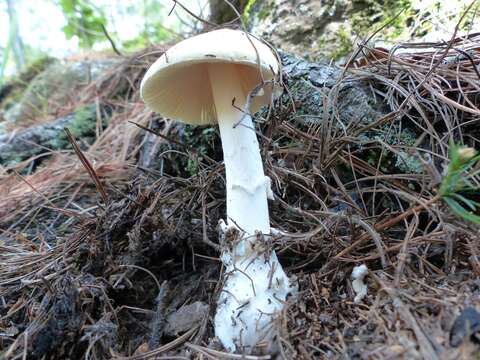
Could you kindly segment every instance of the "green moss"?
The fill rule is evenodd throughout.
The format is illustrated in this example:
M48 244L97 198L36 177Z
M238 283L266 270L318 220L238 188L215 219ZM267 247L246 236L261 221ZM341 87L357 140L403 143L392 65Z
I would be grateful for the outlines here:
M415 12L412 7L411 0L384 0L380 1L374 0L354 0L352 4L353 6L351 21L354 32L363 36L371 33L374 28L379 28L381 24L388 23L390 24L383 29L379 35L384 39L395 39L403 36L408 28L413 19Z
M331 57L334 60L338 60L348 55L353 49L352 35L342 23L337 34L337 41L338 47L332 52Z
M43 56L27 65L21 73L14 77L8 80L6 84L0 88L0 108L6 110L19 101L33 79L50 65L57 61L56 59L49 56Z
M371 166L377 167L381 155L380 171L387 173L395 173L402 172L410 174L419 174L423 173L424 168L422 163L419 159L417 155L412 155L405 151L392 152L385 149L383 151L379 148L375 148L367 151L364 157ZM416 137L412 131L407 129L393 128L388 124L377 130L359 135L360 144L366 145L376 140L377 141L398 147L411 147L415 145Z
M32 79L38 74L43 71L50 65L57 61L58 60L54 58L49 56L42 56L37 59L31 63L27 65L27 66L20 76L21 80L24 81L28 81Z
M3 165L7 167L16 165L25 160L23 157L19 156L15 156L13 157L8 159ZM4 160L1 158L0 156L0 160Z
M243 15L248 16L253 7L257 0L248 0L248 1L244 8Z
M392 23L384 28L380 32L376 37L385 40L401 37L407 33L409 24L413 21L413 15L414 11L410 8L410 0L353 0L344 15L347 21L333 21L327 31L322 32L317 39L317 46L320 56L330 60L338 61L343 59L351 53L355 47L354 41L358 38L365 38L372 34L373 30L378 29L382 24L392 21ZM403 8L408 9L395 18Z
M95 135L96 121L97 121L96 116L95 105L89 104L90 105L85 105L78 108L75 111L72 115L72 119L66 125L66 126L77 140L86 138L91 137ZM61 132L58 138L52 140L50 144L53 149L62 149L67 147L69 143L68 139L65 133Z
M443 28L447 29L456 25L469 3L456 0L452 0L452 5L458 9L453 12L449 12L443 2L438 0L429 2L426 6L419 7L417 2L410 0L352 0L352 7L349 18L352 26L353 33L363 37L369 35L376 29L380 28L382 24L387 24L375 37L384 40L407 40L413 38L419 38L428 34L434 27L434 23L442 24ZM474 20L476 11L471 11L461 24L459 29L468 29Z
M423 165L417 156L412 155L402 151L395 155L396 158L395 167L404 172L407 173L421 174L423 171Z
M94 75L95 71L101 71L101 66L98 62L98 70L94 70L87 62L68 62L64 63L55 63L50 65L43 71L36 76L29 82L20 99L6 112L4 117L8 121L19 125L25 122L29 123L34 119L51 114L52 104L61 104L68 100L70 94L72 94L74 89L86 84Z
M260 20L266 19L270 14L273 8L274 4L267 0L263 1L252 0L248 0L247 4L246 4L242 15L243 21L247 26L251 26L252 16L256 11L255 17Z
M91 132L95 129L96 119L94 116L92 118L92 113L94 113L93 105L87 105L76 109L74 117L76 118L70 127L71 133L75 136L83 136Z
M296 113L292 114L292 120L297 119L301 119L301 122L308 122L308 116L313 114L316 117L322 116L323 110L323 98L321 93L314 87L311 84L307 79L299 79L291 83L289 90L293 98L294 102L301 105L296 109ZM285 96L284 100L286 106L292 100Z

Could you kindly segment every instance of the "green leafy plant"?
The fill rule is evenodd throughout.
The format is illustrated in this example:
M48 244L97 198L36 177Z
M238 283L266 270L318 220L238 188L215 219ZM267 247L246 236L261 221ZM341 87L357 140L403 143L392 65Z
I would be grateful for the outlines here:
M92 46L96 42L105 38L104 31L104 27L106 23L106 18L101 9L97 7L87 0L60 0L59 2L68 24L63 27L63 31L68 39L77 36L81 47L88 48Z
M124 43L124 46L131 49L145 47L152 43L157 43L166 41L176 36L176 34L163 26L168 15L169 8L160 2L158 1L144 0L139 8L131 8L132 12L142 13L144 20L144 26L140 33L136 38Z
M476 213L480 212L480 203L473 198L480 195L480 187L475 184L475 179L480 172L480 168L475 167L480 159L480 155L475 149L458 145L451 143L449 149L449 161L445 176L442 181L438 194L442 199L451 209L455 214L463 219L480 225L480 215Z

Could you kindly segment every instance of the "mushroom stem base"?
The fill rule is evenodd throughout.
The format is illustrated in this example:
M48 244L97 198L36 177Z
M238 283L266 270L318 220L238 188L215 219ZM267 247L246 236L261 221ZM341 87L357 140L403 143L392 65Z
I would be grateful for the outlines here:
M224 281L224 285L217 304L217 310L214 321L216 335L227 350L233 352L250 353L257 346L269 345L274 335L275 320L279 313L284 307L288 295L296 293L296 287L291 284L276 256L275 252L258 253L254 252L247 257L239 258L233 253L226 251L222 255L222 260L226 267Z

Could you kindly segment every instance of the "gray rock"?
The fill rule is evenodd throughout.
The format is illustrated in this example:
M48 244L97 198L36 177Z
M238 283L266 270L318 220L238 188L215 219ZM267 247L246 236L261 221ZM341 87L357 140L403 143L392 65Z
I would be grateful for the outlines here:
M352 78L339 81L343 70L336 66L317 63L311 63L280 51L285 78L290 93L282 95L281 102L287 104L293 100L296 105L296 112L291 114L291 121L306 125L320 122L335 109L337 120L336 125L345 126L353 122L368 124L384 115L386 111L384 104L375 102L375 97L365 82Z
M14 127L18 124L33 123L37 117L49 117L51 105L62 105L69 102L74 98L78 89L87 85L115 63L115 60L97 60L95 61L56 62L48 66L44 71L39 74L31 81L21 97L16 103L4 112L3 117L5 121L2 127Z
M198 301L189 305L185 305L181 307L176 311L167 316L167 321L165 329L165 333L171 336L176 336L180 333L184 332L190 329L198 324L207 316L208 310L208 305L202 302Z
M43 153L47 153L51 150L60 150L68 147L69 143L64 132L65 127L69 128L73 135L80 141L85 140L85 138L94 134L96 122L96 109L95 105L91 104L79 108L74 112L51 122L35 126L16 132L0 135L0 166L5 166L12 165L29 158Z
M284 82L287 86L289 91L283 94L279 100L282 106L276 108L273 112L280 112L279 116L282 120L286 120L301 128L320 124L324 121L330 121L329 126L339 132L356 138L355 144L350 145L361 151L364 145L377 141L400 146L414 146L416 139L416 135L414 131L400 121L391 122L361 131L362 128L367 127L390 112L388 105L380 98L376 97L367 82L356 76L352 76L348 72L342 75L343 70L337 66L318 63L312 63L289 54L280 52L283 68ZM387 151L383 155L382 166L380 170L386 173L402 172L422 174L424 167L416 154L398 153ZM364 160L376 166L380 155L380 151L371 150L364 155ZM257 118L265 118L268 110L264 110L257 114ZM292 101L295 105L295 113L291 108Z
M351 5L349 1L341 0L250 0L245 12L248 26L253 33L266 39L275 46L298 56L307 57L311 59L329 61L331 57L337 53L341 45L338 39L345 26L350 26L346 18L347 11Z

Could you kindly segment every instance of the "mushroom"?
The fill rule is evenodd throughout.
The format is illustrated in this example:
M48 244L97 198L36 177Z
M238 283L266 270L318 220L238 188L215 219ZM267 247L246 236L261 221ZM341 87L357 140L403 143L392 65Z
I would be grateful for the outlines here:
M287 295L295 291L274 252L268 249L266 242L270 234L270 226L267 197L271 197L270 179L265 176L256 133L250 114L271 101L272 94L278 91L274 81L280 68L277 59L268 46L245 32L228 29L221 29L192 37L177 44L164 53L147 71L141 85L141 96L150 108L166 117L191 124L202 125L219 123L226 175L227 226L223 226L223 246L221 259L225 266L225 275L214 321L215 333L227 350L249 352L258 344L272 340L272 322L275 316L284 306Z

